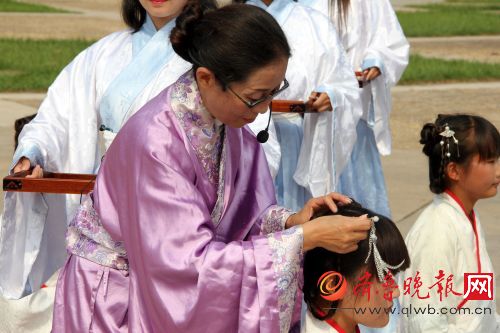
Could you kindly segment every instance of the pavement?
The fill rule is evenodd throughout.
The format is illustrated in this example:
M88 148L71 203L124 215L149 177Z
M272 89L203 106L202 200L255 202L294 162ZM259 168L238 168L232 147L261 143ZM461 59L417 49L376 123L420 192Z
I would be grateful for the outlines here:
M479 82L477 83L451 83L410 86L399 86L393 89L393 112L391 116L391 123L393 139L393 153L382 160L393 218L403 235L407 233L424 207L433 199L428 187L427 163L418 143L420 129L425 122L433 121L438 113L472 113L484 116L500 128L500 82ZM74 11L69 14L51 14L24 16L13 14L0 13L0 37L63 38L98 38L123 26L118 15L119 0L84 0L80 1L58 0L39 0L38 2ZM480 37L432 38L410 39L412 51L431 56L445 55L449 59L476 58L498 64L500 36ZM13 124L15 119L35 113L46 93L0 93L0 175L7 175L13 152ZM486 235L487 247L496 272L500 272L500 203L500 194L494 198L480 201L477 206ZM392 0L396 8L410 4L418 4L438 1L426 0ZM24 25L15 24L22 17L29 17ZM474 50L482 47L484 52L479 55ZM496 282L498 287L500 280L497 274ZM500 305L500 295L496 302ZM3 196L0 203L3 207Z

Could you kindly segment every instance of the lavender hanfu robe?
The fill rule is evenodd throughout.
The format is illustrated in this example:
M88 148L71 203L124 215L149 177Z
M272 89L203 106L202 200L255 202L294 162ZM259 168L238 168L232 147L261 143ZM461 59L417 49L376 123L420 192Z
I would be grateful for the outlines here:
M284 230L284 225L291 212L275 205L274 187L264 153L252 132L247 127L236 129L218 123L204 108L191 70L136 113L122 129L109 149L99 172L93 196L81 206L68 231L68 249L71 255L61 273L57 286L53 332L287 332L291 325L291 318L297 302L298 278L301 268L303 236L301 226Z

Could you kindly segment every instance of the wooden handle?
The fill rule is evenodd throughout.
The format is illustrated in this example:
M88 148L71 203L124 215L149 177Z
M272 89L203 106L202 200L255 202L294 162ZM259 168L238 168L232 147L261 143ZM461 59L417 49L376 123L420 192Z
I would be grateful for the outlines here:
M86 194L92 191L95 183L96 175L90 174L82 174L56 173L44 171L44 174L42 178L26 178L27 175L31 174L31 170L22 171L3 178L3 191L26 192L48 193L71 194Z
M364 84L363 76L363 72L359 71L357 71L353 72L355 73L356 79L357 79L359 88L362 88Z
M302 113L313 112L306 105L303 101L297 100L272 100L270 106L270 110L273 112L297 113Z

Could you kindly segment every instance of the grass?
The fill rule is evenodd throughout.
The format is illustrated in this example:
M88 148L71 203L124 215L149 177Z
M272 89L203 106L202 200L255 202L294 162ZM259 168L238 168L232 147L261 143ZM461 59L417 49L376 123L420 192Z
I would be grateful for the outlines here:
M481 81L496 80L500 80L500 64L493 64L469 61L461 60L446 60L434 58L426 58L419 55L411 55L410 62L399 84L417 84L424 83L447 82Z
M500 34L500 0L449 0L445 3L432 4L417 6L412 7L419 10L415 12L398 12L398 18L407 37L413 37L456 36L473 35L487 35Z
M92 41L76 40L26 40L0 39L0 82L0 91L6 92L27 91L45 91L54 80L60 71L81 51L90 45ZM410 63L399 84L416 84L438 82L452 82L500 80L500 64L491 64L461 60L447 60L432 58L427 58L417 55L411 55Z
M68 11L63 10L43 5L29 3L12 0L0 0L0 12L37 12L48 13L46 12L53 13L67 13Z
M498 0L460 0L448 0L445 2L452 3L460 3L477 4L481 4L498 3L496 4L500 3L500 1Z
M0 39L0 74L0 91L45 91L54 80L60 71L82 50L89 46L93 42L81 40L26 40Z

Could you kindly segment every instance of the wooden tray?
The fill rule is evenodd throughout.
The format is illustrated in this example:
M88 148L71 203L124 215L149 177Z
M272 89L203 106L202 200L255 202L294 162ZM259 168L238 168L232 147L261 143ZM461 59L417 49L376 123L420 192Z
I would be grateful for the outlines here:
M299 113L309 113L316 112L311 110L310 110L303 101L297 100L272 100L270 104L270 109L272 112L276 112Z
M96 175L89 174L56 173L44 171L42 178L26 178L27 174L31 174L31 170L27 171L23 171L3 178L3 191L28 192L50 193L69 194L86 194L93 190L95 182Z

